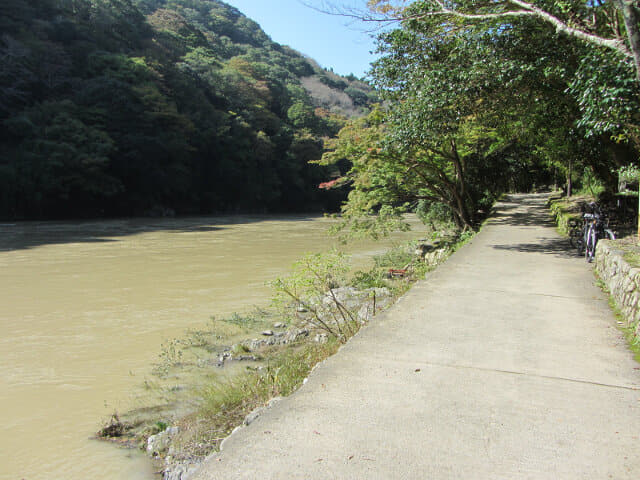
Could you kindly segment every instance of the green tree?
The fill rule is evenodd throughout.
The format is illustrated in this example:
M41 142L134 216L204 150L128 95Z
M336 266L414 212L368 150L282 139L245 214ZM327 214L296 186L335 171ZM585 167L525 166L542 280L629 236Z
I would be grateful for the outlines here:
M45 103L29 110L20 116L6 120L4 124L12 136L16 146L8 152L11 168L18 176L17 180L20 192L12 184L1 187L18 195L28 193L23 201L16 199L5 200L15 205L22 204L22 209L36 216L51 215L60 204L72 198L84 201L77 205L76 211L80 212L103 199L112 197L122 190L122 183L109 173L110 157L115 150L114 142L105 132L85 124L78 116L78 107L67 101L56 103Z
M317 119L314 112L314 109L310 106L302 102L296 102L287 110L287 116L292 125L298 128L306 128L310 130L313 130L317 124Z
M592 1L555 1L551 2L515 0L502 0L488 3L483 1L469 0L454 2L439 0L421 0L408 2L392 0L369 0L367 3L374 15L364 17L372 21L392 22L408 20L423 21L435 18L458 24L483 24L490 27L497 22L510 23L520 19L528 19L549 25L556 31L587 43L609 50L614 57L618 56L633 65L636 73L636 78L640 83L640 9L636 0Z

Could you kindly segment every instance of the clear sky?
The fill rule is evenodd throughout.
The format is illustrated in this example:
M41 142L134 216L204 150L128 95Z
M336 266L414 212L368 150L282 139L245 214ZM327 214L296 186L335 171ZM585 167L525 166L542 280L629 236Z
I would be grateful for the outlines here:
M363 76L369 68L370 63L375 57L370 52L375 51L375 42L361 24L350 24L350 19L324 14L304 6L299 0L222 0L237 8L245 15L258 23L262 28L275 42L289 46L312 58L325 68L333 68L335 72L344 75L352 73L359 77ZM340 3L361 7L366 4L366 0L341 0ZM321 1L313 0L314 4L321 5Z

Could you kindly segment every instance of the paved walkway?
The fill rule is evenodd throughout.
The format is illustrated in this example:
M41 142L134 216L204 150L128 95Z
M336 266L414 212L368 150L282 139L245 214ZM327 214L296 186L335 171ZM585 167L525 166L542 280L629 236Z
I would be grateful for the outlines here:
M421 479L640 479L640 364L634 362L589 268L584 260L567 252L566 245L548 222L543 196L517 195L498 205L498 212L477 237L355 337L339 353L315 369L305 386L225 441L222 453L209 459L196 479L305 479Z

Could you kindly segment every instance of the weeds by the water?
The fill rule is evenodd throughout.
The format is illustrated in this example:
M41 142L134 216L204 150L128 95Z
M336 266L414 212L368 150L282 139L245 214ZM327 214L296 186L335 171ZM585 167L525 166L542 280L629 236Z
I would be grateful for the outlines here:
M223 318L222 321L230 324L239 326L247 330L264 326L265 322L265 318L264 317L268 315L268 312L262 310L256 314L252 315L242 315L238 313L234 313L229 317Z
M368 271L358 271L353 274L351 282L351 285L358 289L379 288L388 288L390 284L383 271L374 268Z
M161 345L161 352L159 356L160 360L154 367L153 372L155 375L162 376L166 376L170 369L180 364L182 358L183 352L180 346L180 341L176 339L172 339Z
M346 283L346 275L349 270L348 258L343 254L336 251L324 254L313 254L307 255L294 264L292 273L288 276L278 278L270 283L276 292L275 303L288 310L292 301L297 309L311 314L304 320L315 328L323 331L344 343L358 331L360 325L355 314L336 296L335 289Z
M409 244L397 245L382 254L374 256L374 261L375 267L389 267L401 269L410 266L415 260L415 256L413 243L407 243Z
M337 349L338 343L334 340L323 344L308 344L301 347L287 349L270 359L262 369L253 371L248 371L231 379L211 383L199 390L201 401L200 414L207 416L216 416L224 411L226 417L233 416L234 412L241 411L243 419L246 412L252 410L255 406L266 402L273 397L290 395L308 375L314 365L323 360Z
M152 371L153 375L163 378L178 366L191 366L201 364L203 358L215 353L227 342L237 339L243 339L249 334L267 326L273 319L273 312L257 309L253 312L244 314L234 313L227 317L217 318L213 316L203 328L187 330L183 338L167 340L161 346L158 362L154 365Z
M182 419L179 424L183 433L175 440L175 449L185 459L194 459L208 454L218 448L222 440L227 437L236 426L242 424L248 414L257 408L266 405L271 398L289 395L299 387L315 365L334 353L338 347L336 340L323 344L308 344L301 347L287 348L269 360L266 366L259 370L245 372L229 379L214 381L198 390L198 410L191 415Z
M358 331L364 320L356 316L334 292L334 288L347 285L361 289L386 287L396 296L405 292L413 281L423 278L426 272L434 268L416 257L414 244L404 244L374 258L375 266L368 271L355 272L348 278L349 267L346 256L336 253L309 255L295 265L291 276L277 279L273 284L277 291L279 309L261 310L248 314L236 314L223 318L214 318L203 328L188 331L185 338L168 341L163 344L159 362L154 368L156 380L145 380L146 394L155 400L154 407L142 408L128 414L125 422L133 427L125 433L134 442L144 446L148 436L163 431L169 425L178 426L180 434L172 438L171 456L176 460L196 461L216 450L233 429L242 423L251 411L268 403L271 398L288 395L299 387L315 365L335 352L340 344ZM275 335L270 329L286 323L297 327L328 333L327 343L303 341L254 349L247 346L247 335L261 335L260 330L270 325L268 335ZM403 278L390 278L388 269L407 269ZM447 254L455 249L455 245L445 246ZM237 360L249 357L251 362ZM216 365L224 368L212 369Z

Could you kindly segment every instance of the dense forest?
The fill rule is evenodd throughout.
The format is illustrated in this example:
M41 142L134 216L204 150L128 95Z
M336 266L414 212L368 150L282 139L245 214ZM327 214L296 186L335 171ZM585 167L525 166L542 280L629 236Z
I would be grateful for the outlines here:
M308 163L322 156L324 138L335 135L344 125L347 118L361 116L376 98L370 86L354 77L339 77L292 49L273 42L255 22L242 15L238 10L218 0L2 0L0 7L0 218L14 219L264 211L323 210L336 209L345 194L316 188L329 177L327 167Z

